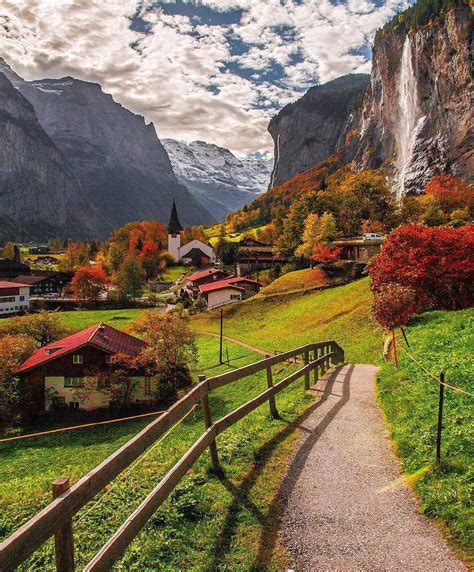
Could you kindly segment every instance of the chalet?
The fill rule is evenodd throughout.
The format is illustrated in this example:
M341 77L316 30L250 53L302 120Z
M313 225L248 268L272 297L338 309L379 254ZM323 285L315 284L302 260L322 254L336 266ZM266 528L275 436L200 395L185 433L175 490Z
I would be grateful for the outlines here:
M4 281L0 281L0 316L4 316L11 315L28 311L30 302L30 285L16 282Z
M261 242L250 238L246 238L239 242L239 261L237 265L237 273L239 275L265 269L273 268L274 266L286 263L287 260L277 255L273 245Z
M182 289L195 298L199 292L199 287L205 284L216 282L230 277L230 275L219 269L213 268L208 268L208 269L197 271L186 278Z
M73 277L73 273L65 272L41 271L34 271L34 275L20 275L12 281L27 284L31 286L30 292L31 296L42 296L52 294L61 294L64 288L69 285Z
M216 258L213 247L208 243L204 243L196 238L181 246L181 241L183 229L179 220L175 202L173 202L170 218L167 229L168 235L168 251L176 261L180 261L184 264L189 264L198 267L206 266L214 262Z
M21 365L17 372L20 379L21 392L26 403L29 403L36 412L62 407L81 408L88 410L106 407L110 404L110 400L106 394L101 392L91 392L83 402L78 401L75 390L83 385L85 376L93 375L94 371L106 371L110 366L111 356L120 353L136 358L146 345L137 338L102 323L85 329L65 338L38 349ZM131 402L145 403L153 401L154 386L155 380L148 377L136 377L137 384Z
M261 286L259 282L244 277L236 276L231 276L224 279L203 284L198 287L200 297L205 301L208 308L212 308L220 306L244 299L256 294L260 290Z
M203 284L199 288L199 293L202 299L205 301L208 308L214 308L238 301L242 300L245 289L239 286L226 283L228 282L224 280L214 283Z
M339 257L343 260L351 260L357 262L367 263L372 258L381 252L383 241L383 237L373 234L359 237L347 238L335 241L334 245L341 249Z
M15 253L13 259L4 258L0 258L0 279L10 280L20 275L27 275L31 274L31 270L29 265L21 262L20 256L20 252L17 246L15 244Z
M34 261L35 265L54 266L58 265L59 260L52 256L46 255L44 256L37 256L37 257Z

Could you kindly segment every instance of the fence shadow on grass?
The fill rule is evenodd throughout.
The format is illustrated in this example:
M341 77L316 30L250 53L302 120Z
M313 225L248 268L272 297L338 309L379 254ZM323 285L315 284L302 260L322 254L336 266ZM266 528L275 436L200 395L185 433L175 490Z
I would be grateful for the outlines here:
M264 570L270 565L282 521L283 490L287 493L292 490L301 472L305 462L311 450L329 425L350 398L350 385L351 377L354 366L343 365L336 368L329 378L323 393L318 401L310 406L294 421L279 420L287 423L273 438L262 446L255 454L255 461L251 471L237 487L224 475L220 477L222 483L234 497L222 529L216 540L211 553L211 562L206 569L210 572L219 569L222 563L223 557L229 550L239 523L239 514L244 508L250 511L263 528L260 536L259 549L251 570ZM292 460L288 471L278 491L275 495L266 513L262 512L253 502L250 497L250 493L273 455L274 450L302 425L306 419L324 403L333 393L333 389L336 379L341 373L344 377L342 395L320 421L315 429L309 433L305 440L297 450Z

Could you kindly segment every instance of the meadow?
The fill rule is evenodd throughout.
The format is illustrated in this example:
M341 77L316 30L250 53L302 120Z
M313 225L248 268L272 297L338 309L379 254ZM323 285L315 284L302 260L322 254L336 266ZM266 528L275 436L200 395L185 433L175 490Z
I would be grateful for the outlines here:
M313 398L305 396L301 380L285 390L276 398L281 420L272 420L266 403L218 438L218 448L225 476L219 478L209 472L210 463L207 451L130 547L116 570L175 570L179 569L210 570L222 569L245 570L254 568L281 569L289 563L278 541L279 506L276 497L286 471L288 456L297 437L295 421ZM65 475L76 481L144 427L149 420L137 420L106 426L79 430L0 445L0 539L7 536L49 502L51 482L56 477ZM199 408L149 452L131 472L115 480L109 487L103 502L88 505L75 517L74 528L78 569L84 565L200 434L204 428ZM199 355L193 374L204 373L210 376L257 360L261 357L228 342L230 365L218 365L218 339L201 336L198 341ZM214 418L219 417L266 388L265 377L259 374L220 389L210 397ZM25 569L46 570L52 568L52 550L50 541L32 557ZM279 380L295 368L285 364L275 370Z

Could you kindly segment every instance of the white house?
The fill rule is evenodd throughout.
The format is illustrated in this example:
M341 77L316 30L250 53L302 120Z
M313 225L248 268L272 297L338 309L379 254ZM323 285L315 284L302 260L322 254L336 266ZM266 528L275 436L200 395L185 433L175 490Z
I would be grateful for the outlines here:
M238 301L242 300L245 292L245 288L231 284L224 280L214 283L210 283L199 286L199 291L201 296L206 302L208 308L214 308Z
M0 316L13 314L28 311L30 302L30 286L26 284L6 281L0 281Z
M181 262L185 264L191 264L197 267L205 266L214 262L216 258L213 247L209 244L196 239L194 239L184 245L181 245L181 240L183 229L180 223L175 202L173 200L173 204L167 229L168 235L168 251L177 262Z

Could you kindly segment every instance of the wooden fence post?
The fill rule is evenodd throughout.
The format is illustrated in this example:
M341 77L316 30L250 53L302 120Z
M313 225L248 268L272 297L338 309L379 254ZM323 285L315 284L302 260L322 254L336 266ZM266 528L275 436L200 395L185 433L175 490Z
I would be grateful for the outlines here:
M59 528L55 534L55 559L57 572L74 572L74 550L73 539L72 518ZM70 488L70 480L66 477L61 477L54 480L52 484L52 488L53 498L55 499Z
M304 377L304 386L305 390L309 390L310 386L310 374L309 370L305 372ZM304 354L304 364L306 367L309 363L309 353L307 350Z
M204 421L207 430L212 424L212 419L210 406L208 393L206 392L201 401L203 411ZM209 446L209 450L212 464L214 472L219 473L221 472L216 442L214 439ZM198 375L199 382L205 381L206 377L205 375Z
M441 448L442 428L443 416L444 394L444 373L441 372L439 382L439 394L438 417L437 431L436 454L436 461L438 465L441 463Z
M278 419L279 417L275 401L275 396L271 395L269 398L269 405L270 413L273 419ZM273 382L272 369L271 365L268 365L266 370L267 374L267 384L268 388L273 387ZM271 355L265 355L265 358L269 358Z

